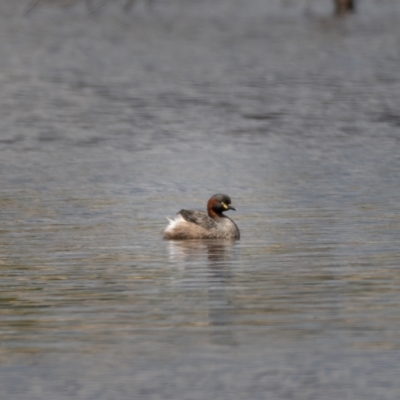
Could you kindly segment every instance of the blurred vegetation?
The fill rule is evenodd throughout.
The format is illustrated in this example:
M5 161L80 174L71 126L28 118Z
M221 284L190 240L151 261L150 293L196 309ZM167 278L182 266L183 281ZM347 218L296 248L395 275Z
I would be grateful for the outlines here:
M47 5L63 7L67 8L71 7L77 3L84 2L90 14L100 11L107 3L118 1L116 0L31 0L26 9L24 14L30 14L38 5ZM356 0L333 0L334 13L339 16L354 12L356 7ZM124 11L127 12L131 9L138 0L126 0L121 2ZM310 12L312 5L318 0L307 0L305 7L305 13ZM143 0L150 9L152 7L156 0Z
M355 6L356 0L333 0L334 11L335 15L340 16L346 15L346 14L350 13L355 12ZM306 13L310 12L312 5L317 1L315 0L307 0L307 3L305 8L306 12Z
M355 10L355 0L335 0L335 11L337 15L342 15L350 12L354 12Z

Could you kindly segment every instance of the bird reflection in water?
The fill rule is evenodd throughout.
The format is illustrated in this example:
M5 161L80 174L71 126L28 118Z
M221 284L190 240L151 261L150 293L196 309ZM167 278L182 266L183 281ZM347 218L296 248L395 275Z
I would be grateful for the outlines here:
M232 266L236 258L238 247L238 242L227 240L212 240L208 241L200 240L192 240L190 241L169 241L168 245L171 261L186 273L195 274L195 277L191 279L191 284L195 279L195 283L198 288L205 286L207 287L207 301L208 323L211 341L218 344L231 345L235 345L232 331L234 319L233 312L233 307L230 300L230 294L233 292L230 290L232 273Z

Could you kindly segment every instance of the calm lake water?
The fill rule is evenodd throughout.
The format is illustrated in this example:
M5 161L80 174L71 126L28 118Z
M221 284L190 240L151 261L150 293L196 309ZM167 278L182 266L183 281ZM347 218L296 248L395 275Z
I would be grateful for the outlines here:
M370 400L400 398L400 43L399 6L395 0L360 0L357 14L346 19L331 18L331 2L314 2L310 14L304 16L305 1L160 0L151 11L139 2L129 15L120 10L124 2L110 2L98 14L90 16L82 2L67 10L43 4L24 17L25 1L3 0L0 6L0 340L0 398L13 400L112 399L265 399ZM161 231L180 208L204 210L207 199L216 192L228 193L238 211L229 214L242 230L240 242L199 241L171 242L162 240Z

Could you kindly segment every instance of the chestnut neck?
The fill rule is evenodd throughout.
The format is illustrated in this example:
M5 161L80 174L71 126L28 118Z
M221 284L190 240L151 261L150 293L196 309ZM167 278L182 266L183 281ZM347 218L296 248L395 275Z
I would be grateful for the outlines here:
M207 211L210 218L214 219L223 218L224 216L221 211L219 213L214 210L214 206L218 204L219 204L218 200L214 198L212 198L208 201L207 206Z

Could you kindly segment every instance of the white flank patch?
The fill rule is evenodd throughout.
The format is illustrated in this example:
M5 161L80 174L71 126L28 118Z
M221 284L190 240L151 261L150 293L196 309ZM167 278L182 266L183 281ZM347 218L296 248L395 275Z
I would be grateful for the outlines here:
M178 223L180 223L185 222L185 221L181 215L178 215L175 219L171 219L167 217L168 221L169 221L169 225L166 227L165 232L169 232L175 228Z

